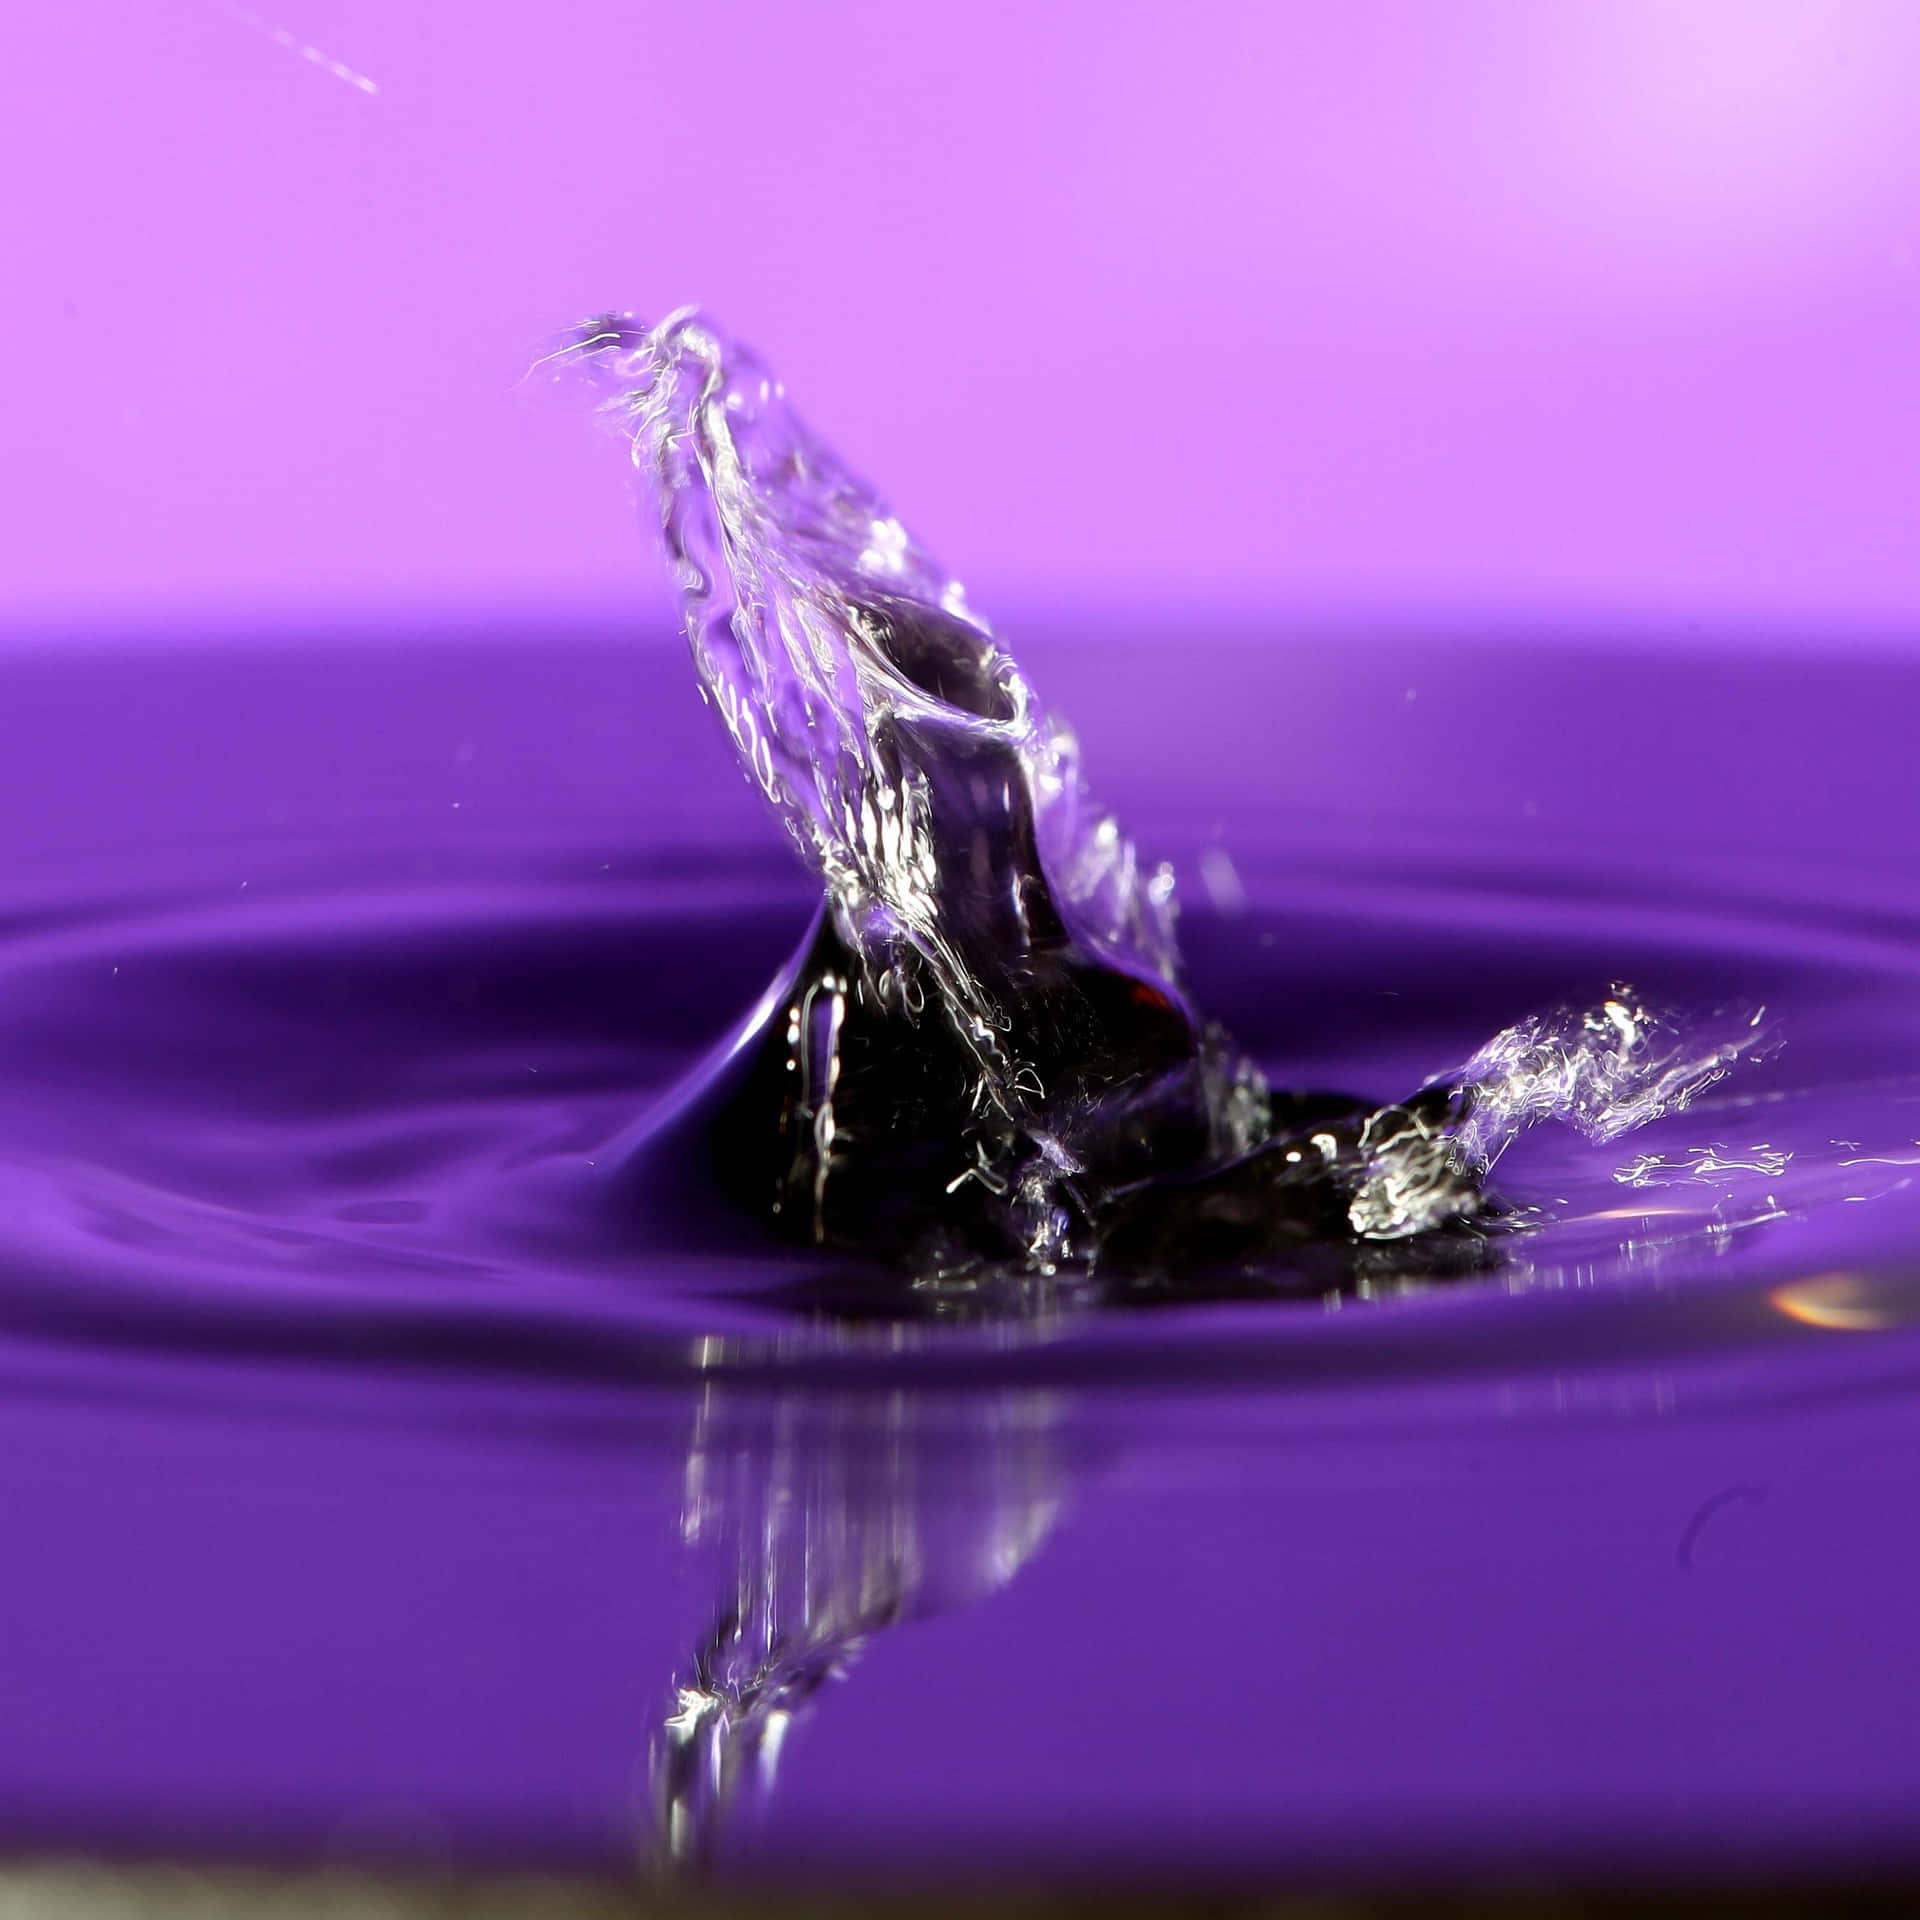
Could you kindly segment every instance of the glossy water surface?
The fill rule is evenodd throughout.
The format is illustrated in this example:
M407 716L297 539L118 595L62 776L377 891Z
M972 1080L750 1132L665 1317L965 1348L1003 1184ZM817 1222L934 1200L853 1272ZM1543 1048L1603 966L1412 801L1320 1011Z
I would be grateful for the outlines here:
M1371 1870L1381 1862L1902 1852L1920 1768L1904 1601L1912 1589L1920 1078L1909 776L1892 755L1915 682L1902 668L1425 646L1231 643L1198 663L1146 718L1129 694L1151 650L1111 636L1053 648L1048 683L1104 751L1134 831L1181 866L1191 983L1274 1080L1394 1098L1523 1013L1623 977L1677 1005L1764 1001L1785 1043L1675 1116L1606 1147L1537 1132L1498 1165L1510 1228L1442 1259L1324 1262L1189 1295L911 1288L890 1271L770 1242L695 1191L632 1177L636 1153L805 930L811 888L779 861L665 649L592 640L327 646L10 660L9 870L0 951L0 1474L12 1553L0 1609L0 1799L11 1840L610 1862L664 1853L781 1868Z

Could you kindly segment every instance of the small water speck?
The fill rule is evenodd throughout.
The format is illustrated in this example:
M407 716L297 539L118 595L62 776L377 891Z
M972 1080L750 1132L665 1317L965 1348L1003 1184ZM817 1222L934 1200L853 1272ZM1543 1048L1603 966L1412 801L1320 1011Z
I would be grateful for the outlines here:
M260 34L285 50L293 52L309 64L317 67L364 95L378 95L379 85L372 78L333 58L313 44L301 41L285 27L274 26L255 11L229 3L224 9L231 20Z

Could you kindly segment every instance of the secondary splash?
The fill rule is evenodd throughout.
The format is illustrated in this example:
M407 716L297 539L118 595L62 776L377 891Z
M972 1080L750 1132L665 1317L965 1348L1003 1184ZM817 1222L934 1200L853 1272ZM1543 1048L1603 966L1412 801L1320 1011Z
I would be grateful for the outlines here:
M1472 1235L1499 1217L1485 1178L1510 1140L1539 1119L1561 1120L1600 1142L1684 1106L1765 1036L1758 1012L1688 1026L1617 984L1602 1005L1535 1016L1496 1036L1459 1071L1386 1108L1337 1094L1279 1092L1193 1000L1181 973L1172 869L1148 865L1083 784L1078 747L964 596L880 497L804 426L763 364L687 309L652 329L612 314L584 325L554 358L589 374L655 497L698 675L752 780L825 890L823 911L717 1112L705 1114L720 1175L740 1202L794 1239L899 1257L925 1280L1096 1269L1135 1278L1257 1264L1305 1243L1393 1244L1432 1234Z

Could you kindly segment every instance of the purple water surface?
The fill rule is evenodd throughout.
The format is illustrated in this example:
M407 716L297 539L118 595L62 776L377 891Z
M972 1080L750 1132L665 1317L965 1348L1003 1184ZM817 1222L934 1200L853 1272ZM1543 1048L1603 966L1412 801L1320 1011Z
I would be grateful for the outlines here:
M0 1501L12 1550L0 1597L0 1817L7 1842L622 1863L655 1847L653 1759L704 1648L769 1635L808 1657L772 1791L743 1795L702 1848L764 1870L1409 1872L1458 1862L1742 1865L1908 1855L1920 1760L1904 1600L1912 1586L1920 1093L1910 720L1920 671L1891 661L1649 657L1596 641L1544 649L1377 635L1225 635L1170 677L1154 634L1019 636L1142 842L1180 865L1194 989L1272 1073L1392 1098L1522 1013L1621 976L1682 1005L1764 999L1787 1043L1680 1115L1606 1148L1536 1134L1500 1163L1500 1189L1535 1220L1483 1275L1380 1296L1251 1298L943 1324L811 1253L626 1201L602 1160L748 1009L812 908L690 692L677 649L587 632L8 657L0 966Z

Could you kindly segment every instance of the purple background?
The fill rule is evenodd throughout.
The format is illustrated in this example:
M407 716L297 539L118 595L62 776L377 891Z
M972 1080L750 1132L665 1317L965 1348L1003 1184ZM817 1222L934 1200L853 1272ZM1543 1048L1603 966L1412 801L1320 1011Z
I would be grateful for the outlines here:
M1592 6L1516 0L1056 4L585 0L546 10L468 2L33 0L0 20L0 323L13 375L0 427L1 626L167 628L333 613L664 616L664 595L605 451L516 380L549 332L592 308L705 302L781 367L811 418L887 488L990 613L1035 620L1053 602L1454 616L1888 631L1919 611L1920 12L1898 0L1627 0Z
M270 855L359 844L473 850L566 827L771 846L678 657L605 646L606 626L664 627L669 605L609 449L518 377L551 329L597 306L704 300L786 372L803 405L1010 624L1050 630L1024 658L1081 726L1105 791L1163 790L1129 818L1174 846L1290 821L1340 869L1356 841L1503 835L1570 886L1655 858L1771 899L1790 856L1877 939L1910 943L1913 669L1881 660L1806 681L1794 661L1675 661L1652 690L1609 651L1527 654L1529 640L1919 632L1920 8L1823 0L1295 5L500 5L32 0L0 16L0 325L14 377L0 420L0 633L163 638L167 653L11 660L0 710L10 907L106 852L240 896ZM1203 1857L1379 1870L1399 1858L1816 1859L1914 1853L1914 1413L1906 1335L1890 1330L1886 1375L1794 1378L1802 1404L1705 1389L1655 1357L1622 1384L1581 1360L1487 1377L1431 1424L1401 1395L1255 1396L1173 1416L1151 1397L1063 1409L1062 1525L1006 1592L885 1636L803 1732L762 1842L774 1860ZM632 1857L647 1732L711 1593L682 1564L676 1529L690 1404L546 1403L305 1362L260 1371L137 1353L115 1374L90 1350L0 1343L0 1501L12 1550L0 1622L0 1839ZM1364 654L1216 657L1157 680L1174 606L1255 631L1397 629ZM317 634L334 621L376 636L535 622L543 650L392 647L197 655L189 633ZM1486 621L1520 647L1427 650Z

